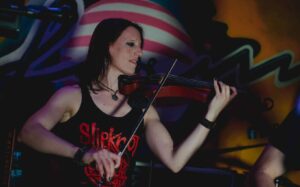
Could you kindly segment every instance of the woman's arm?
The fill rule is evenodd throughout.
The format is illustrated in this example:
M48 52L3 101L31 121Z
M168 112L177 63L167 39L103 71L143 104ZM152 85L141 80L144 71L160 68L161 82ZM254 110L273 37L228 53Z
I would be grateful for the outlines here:
M246 179L246 185L244 186L251 187L275 187L275 183L274 182L275 178L276 178L282 175L286 170L284 166L284 157L285 157L283 153L275 147L271 145L267 145L258 159L255 163Z
M160 121L159 117L157 113L152 106L148 111L145 117L145 130L147 143L148 143L150 148L159 159L169 168L174 172L180 171L192 156L203 143L207 136L210 130L199 123L190 135L175 149L174 148L173 141L169 133ZM215 121L218 115L229 102L235 97L237 93L235 88L226 85L221 82L214 81L215 90L216 94L210 103L205 118L210 121Z
M74 109L74 101L81 101L80 89L73 87L69 86L60 89L50 98L44 106L43 106L28 119L23 126L18 136L18 140L22 142L40 152L53 154L70 158L74 156L75 153L79 148L62 139L53 134L51 130L59 121L63 121L70 117Z
M66 121L76 113L79 108L81 101L81 92L79 87L66 87L57 91L42 108L32 115L26 122L20 132L18 137L19 141L24 143L36 150L44 153L53 154L61 156L70 158L74 158L75 153L80 149L76 146L52 133L51 130L58 122L62 122ZM119 167L121 159L120 156L105 149L96 150L92 148L83 154L82 163L88 164L92 162L96 162L97 166L101 176L105 175L107 180L113 177L115 172L115 168Z

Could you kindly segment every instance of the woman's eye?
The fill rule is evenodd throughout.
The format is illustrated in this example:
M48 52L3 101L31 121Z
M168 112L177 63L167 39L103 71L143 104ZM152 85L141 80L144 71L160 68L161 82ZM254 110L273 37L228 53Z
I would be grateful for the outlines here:
M132 42L127 42L126 44L131 47L134 47L136 45Z

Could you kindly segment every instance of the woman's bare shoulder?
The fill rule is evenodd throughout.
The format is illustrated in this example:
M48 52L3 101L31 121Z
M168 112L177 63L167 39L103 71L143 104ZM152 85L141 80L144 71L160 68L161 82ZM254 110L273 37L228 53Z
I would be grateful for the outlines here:
M80 103L81 99L81 89L79 85L75 84L73 85L68 85L58 88L54 93L50 99L50 103L56 104L54 103L56 103L61 106L64 105L72 105L78 102Z
M78 84L74 84L72 85L67 85L60 88L56 90L55 95L68 96L72 96L81 95L81 89L79 85Z
M53 106L56 106L56 108L65 108L63 109L64 113L63 118L62 117L61 122L65 121L67 120L77 112L80 106L81 102L81 89L79 85L68 85L60 88L56 91L49 103Z

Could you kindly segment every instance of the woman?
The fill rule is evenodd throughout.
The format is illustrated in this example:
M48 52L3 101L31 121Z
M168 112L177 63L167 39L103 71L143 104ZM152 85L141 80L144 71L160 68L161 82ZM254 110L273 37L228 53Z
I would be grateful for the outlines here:
M138 59L142 56L143 38L143 32L141 27L135 23L124 19L106 19L98 24L92 36L86 61L80 75L80 85L66 86L58 90L43 107L30 117L24 125L19 135L19 140L40 152L59 156L68 160L75 160L84 164L73 171L80 171L72 176L78 176L78 184L82 186L86 185L97 186L101 180L106 182L102 186L125 186L131 170L136 150L143 132L150 148L153 152L172 172L179 172L204 141L208 134L212 125L219 114L225 107L237 94L236 88L228 86L221 82L214 81L215 95L208 106L208 110L202 121L186 139L175 150L171 136L160 121L157 111L152 105L145 114L142 126L135 134L127 146L128 141L135 127L137 121L143 112L140 108L131 107L127 101L127 97L118 91L118 76L123 74L134 75ZM126 149L122 155L118 154L125 147Z

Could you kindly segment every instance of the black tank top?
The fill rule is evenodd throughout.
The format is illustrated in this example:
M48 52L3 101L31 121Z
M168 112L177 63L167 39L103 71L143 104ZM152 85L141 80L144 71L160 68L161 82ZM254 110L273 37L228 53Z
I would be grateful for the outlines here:
M94 103L87 88L81 86L82 95L82 99L80 107L77 113L69 120L67 122L58 124L54 130L57 135L79 147L86 146L92 147L96 149L107 149L114 153L118 153L123 150L133 132L136 127L138 119L142 113L141 109L132 108L125 116L119 117L115 117L108 115L99 109ZM143 123L137 132L133 137L122 157L120 167L116 170L115 175L110 182L106 182L102 187L107 186L119 187L126 186L134 165L134 160L133 158L140 142ZM72 180L72 185L76 185L73 182L78 180L79 186L97 186L98 182L101 178L96 169L94 164L83 166L78 166L74 163L69 162L69 171L64 171L66 180ZM63 164L67 165L66 161L63 161Z

